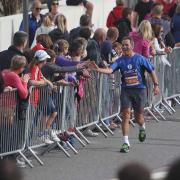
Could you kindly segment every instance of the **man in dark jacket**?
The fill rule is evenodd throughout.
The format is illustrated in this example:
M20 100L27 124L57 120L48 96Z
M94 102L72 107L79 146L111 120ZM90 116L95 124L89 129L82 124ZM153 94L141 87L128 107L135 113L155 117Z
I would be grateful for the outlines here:
M96 63L96 64L100 65L101 62L102 64L101 53L101 45L106 39L107 34L105 30L102 28L98 28L95 32L93 37L92 39L88 41L87 50L87 55L86 59L88 59L92 61L95 61Z
M22 31L19 31L15 33L13 39L13 45L8 48L7 50L0 52L0 70L9 69L10 67L12 57L16 55L23 55L23 49L26 47L28 38L28 34Z

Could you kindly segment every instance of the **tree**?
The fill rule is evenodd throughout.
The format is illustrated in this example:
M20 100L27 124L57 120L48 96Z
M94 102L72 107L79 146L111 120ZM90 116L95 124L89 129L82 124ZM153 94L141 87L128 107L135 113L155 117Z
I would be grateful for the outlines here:
M0 11L3 15L7 16L8 15L15 14L19 12L22 6L22 0L2 0L0 1L1 3Z

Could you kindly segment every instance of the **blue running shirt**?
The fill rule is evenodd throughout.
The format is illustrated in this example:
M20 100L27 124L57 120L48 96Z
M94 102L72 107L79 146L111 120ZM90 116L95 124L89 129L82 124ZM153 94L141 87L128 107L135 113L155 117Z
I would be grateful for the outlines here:
M120 69L122 76L121 80L122 82L121 87L124 88L146 88L146 84L145 77L144 72L145 74L145 69L148 73L152 73L150 72L154 71L154 67L150 62L150 61L141 55L139 54L135 54L133 57L123 56L117 59L110 67L113 71L113 72L119 69Z

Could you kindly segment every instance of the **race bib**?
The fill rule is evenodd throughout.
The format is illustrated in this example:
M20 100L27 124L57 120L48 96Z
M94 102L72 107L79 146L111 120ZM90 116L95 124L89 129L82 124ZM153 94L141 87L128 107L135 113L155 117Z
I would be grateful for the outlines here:
M126 71L124 75L124 78L126 86L130 86L139 85L140 83L138 77L138 73L134 70L129 70L131 71Z

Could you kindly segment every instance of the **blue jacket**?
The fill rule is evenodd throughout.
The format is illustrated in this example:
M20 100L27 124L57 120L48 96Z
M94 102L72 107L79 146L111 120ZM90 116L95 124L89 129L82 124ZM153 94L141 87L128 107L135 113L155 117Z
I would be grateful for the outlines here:
M176 43L179 42L180 42L180 14L176 14L172 19L173 29L172 29L173 31L173 35Z
M37 28L41 26L43 18L43 16L41 13L40 16L41 17L39 21L37 21L36 17L35 17L31 14L33 13L29 14L29 46L30 48L34 39ZM23 22L22 20L19 30L21 31L25 30L23 28Z

